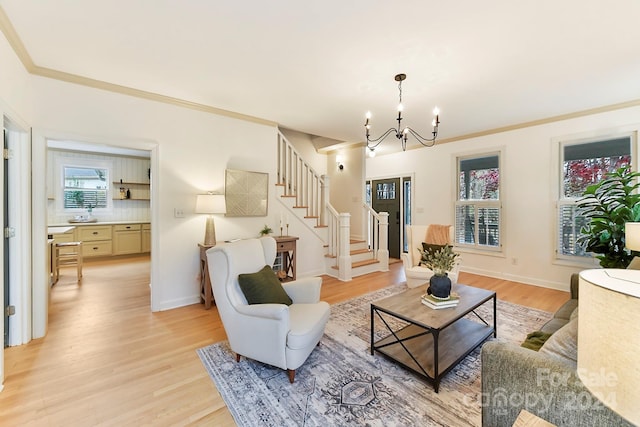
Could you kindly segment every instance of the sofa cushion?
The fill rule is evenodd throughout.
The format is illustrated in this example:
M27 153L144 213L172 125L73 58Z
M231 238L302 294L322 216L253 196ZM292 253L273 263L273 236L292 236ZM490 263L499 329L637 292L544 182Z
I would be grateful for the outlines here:
M565 360L573 365L577 365L577 344L578 322L578 317L576 316L564 326L554 333L552 335L539 350L540 354L545 354Z
M540 330L547 333L553 333L557 331L568 323L568 320L564 319L557 318L553 318L550 320L541 327Z
M562 319L569 320L573 311L575 310L578 305L578 299L570 299L562 306L558 309L553 317Z
M262 269L255 273L241 274L238 275L238 283L244 295L247 300L248 304L262 304L271 303L291 305L292 301L285 291L282 285L271 268L266 264Z

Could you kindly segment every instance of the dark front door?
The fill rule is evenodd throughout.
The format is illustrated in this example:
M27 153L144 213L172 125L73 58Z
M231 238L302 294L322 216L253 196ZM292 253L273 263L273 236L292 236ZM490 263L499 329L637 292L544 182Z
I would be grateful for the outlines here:
M372 208L377 212L388 212L389 216L388 243L389 256L392 258L400 258L400 236L401 228L400 205L402 191L399 178L393 178L382 180L372 180Z

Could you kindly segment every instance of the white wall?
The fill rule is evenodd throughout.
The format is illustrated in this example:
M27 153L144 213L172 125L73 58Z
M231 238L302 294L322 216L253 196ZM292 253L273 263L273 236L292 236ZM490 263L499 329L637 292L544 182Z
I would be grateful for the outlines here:
M366 235L363 228L364 220L364 211L363 207L364 199L364 148L360 146L356 146L350 148L346 147L335 150L327 157L327 169L330 180L330 202L339 213L350 213L351 238L364 239ZM341 157L344 168L340 170L336 161L337 156Z
M13 165L20 169L17 173L10 173L14 177L19 177L10 181L10 192L16 196L8 206L10 218L18 216L20 220L10 225L16 227L16 237L10 242L12 262L16 259L19 265L12 264L11 275L12 282L10 303L16 305L16 314L12 319L10 326L12 332L30 337L30 326L29 317L23 308L30 303L29 289L31 284L30 269L31 235L27 226L30 219L29 212L18 212L22 206L28 206L30 201L29 184L29 173L21 167L30 156L27 133L31 116L32 95L31 86L31 77L24 69L4 37L0 37L0 70L2 74L0 80L0 116L5 124L9 123L12 129L20 134L15 138L20 147L15 147ZM4 377L4 352L0 352L0 391L3 387ZM4 188L4 165L0 162L0 188ZM0 197L0 210L4 225L4 212L3 199ZM4 301L4 292L0 296L0 307L4 307L8 302ZM4 263L0 261L0 277L4 277ZM0 259L4 259L4 247L0 244ZM4 336L4 322L0 322L0 333ZM12 337L12 342L22 342L22 337ZM12 281L18 276L18 283ZM25 289L20 289L18 285L23 285Z
M325 174L327 170L326 165L327 155L318 153L315 149L312 140L312 135L287 129L281 129L282 133L304 160L310 165L313 170L321 176Z
M466 271L533 284L567 290L570 274L590 266L563 263L555 261L554 233L555 229L559 140L609 135L618 131L627 132L640 128L640 106L626 109L573 119L425 148L367 159L367 177L402 175L415 172L413 218L413 224L444 223L454 224L455 177L456 169L455 156L498 149L503 149L501 177L503 209L503 252L499 257L466 252L462 254L462 269Z
M197 243L203 239L205 217L194 213L196 195L210 190L219 191L224 189L224 172L227 168L269 173L269 217L231 218L221 216L216 218L216 236L218 240L257 236L266 222L274 227L282 210L275 196L276 144L277 128L103 91L44 78L36 77L34 81L35 109L33 121L39 134L46 138L50 134L68 134L70 140L79 135L82 141L106 140L123 141L153 141L158 144L159 168L152 176L152 185L159 188L159 198L151 202L158 210L158 221L152 225L158 246L152 249L153 263L159 270L153 284L154 308L165 309L198 302L199 296ZM322 271L322 257L317 252L318 243L302 234L298 250L306 256L298 256L298 275L303 276ZM186 215L182 218L174 218L174 208L183 209ZM296 230L292 225L291 234Z

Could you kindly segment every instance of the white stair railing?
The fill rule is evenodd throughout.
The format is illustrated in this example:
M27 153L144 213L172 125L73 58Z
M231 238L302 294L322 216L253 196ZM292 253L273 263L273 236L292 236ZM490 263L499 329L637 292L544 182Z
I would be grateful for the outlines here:
M301 156L281 132L278 132L277 154L278 158L277 163L277 185L284 185L284 197L295 197L295 207L307 209L306 218L316 218L317 222L316 226L325 226L325 211L324 206L328 202L325 198L328 193L328 187L325 183L325 178L317 173Z
M302 157L282 133L278 131L277 150L277 184L284 187L283 197L295 197L294 208L306 208L305 218L316 218L316 228L320 227L328 229L327 237L323 237L327 250L327 256L335 258L338 269L338 279L345 281L351 280L352 270L350 247L350 213L340 213L329 203L329 177L325 175L319 175ZM388 271L388 212L376 213L369 205L365 205L367 245L374 253L374 258L381 262L379 271Z
M367 228L367 245L373 252L374 259L378 260L380 264L380 271L388 271L389 260L388 241L388 220L389 214L386 212L377 212L370 206L364 203L363 207L365 212L365 225Z

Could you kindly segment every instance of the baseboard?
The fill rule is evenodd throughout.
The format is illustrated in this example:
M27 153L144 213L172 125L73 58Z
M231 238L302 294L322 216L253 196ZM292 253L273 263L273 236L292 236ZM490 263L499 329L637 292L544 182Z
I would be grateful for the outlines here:
M159 307L158 311L162 311L169 310L182 307L193 304L200 303L200 295L195 295L193 296L160 302Z
M507 280L540 287L569 292L569 283L561 283L543 280L536 278L505 273L501 273L489 270L474 268L465 268L460 271L499 279Z

